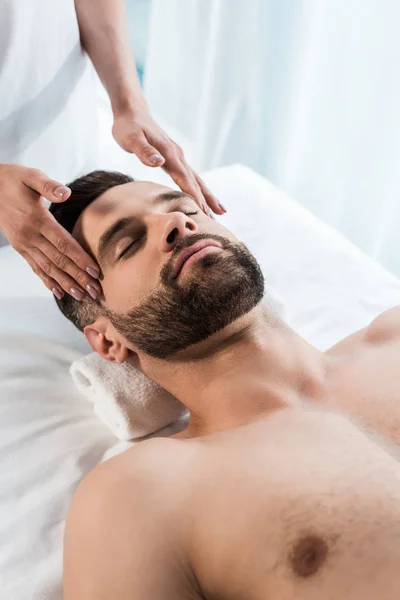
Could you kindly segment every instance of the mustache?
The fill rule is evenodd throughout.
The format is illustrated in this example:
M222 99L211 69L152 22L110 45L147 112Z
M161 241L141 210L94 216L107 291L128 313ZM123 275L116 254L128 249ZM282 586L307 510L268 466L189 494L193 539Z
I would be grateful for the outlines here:
M171 257L162 268L160 274L160 278L163 284L169 286L173 280L173 272L175 261L180 253L185 249L190 247L194 244L201 240L211 239L220 243L221 247L224 249L229 249L233 243L228 239L222 236L214 234L193 234L178 241L172 253Z

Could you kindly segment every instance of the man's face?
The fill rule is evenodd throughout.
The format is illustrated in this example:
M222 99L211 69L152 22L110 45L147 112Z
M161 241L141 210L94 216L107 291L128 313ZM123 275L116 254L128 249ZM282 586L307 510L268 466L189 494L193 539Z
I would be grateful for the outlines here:
M253 308L262 298L264 289L262 272L255 259L230 231L204 214L190 196L150 182L133 182L111 188L84 210L73 231L74 237L95 256L102 270L102 285L106 315L132 348L158 358L167 358L191 345L204 340ZM189 259L185 253L192 253Z

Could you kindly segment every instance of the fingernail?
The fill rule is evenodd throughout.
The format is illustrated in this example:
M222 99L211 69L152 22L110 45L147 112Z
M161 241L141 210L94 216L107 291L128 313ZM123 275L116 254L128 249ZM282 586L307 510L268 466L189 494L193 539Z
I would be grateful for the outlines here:
M94 299L96 299L98 295L98 293L96 289L92 286L89 283L87 286L86 284L86 289L91 297Z
M155 164L161 162L163 162L163 158L158 154L154 154L149 157L150 162L151 162Z
M91 267L87 267L86 270L90 276L91 275L94 278L99 278L100 273L99 272L99 271Z
M54 191L54 195L60 198L64 197L63 196L69 192L69 188L65 186L60 186Z
M227 211L223 204L219 203L219 206L224 213L228 212Z
M85 297L85 293L83 290L76 288L71 288L70 291L71 294L75 299L80 301L81 300Z
M52 292L58 299L62 299L64 295L64 292L59 288L54 287L52 290Z

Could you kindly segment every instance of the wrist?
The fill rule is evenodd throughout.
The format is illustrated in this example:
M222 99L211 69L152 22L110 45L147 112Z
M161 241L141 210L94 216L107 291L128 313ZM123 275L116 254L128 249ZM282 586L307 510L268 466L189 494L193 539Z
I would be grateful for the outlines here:
M149 112L149 107L141 91L135 91L131 89L126 90L121 90L112 97L111 100L112 111L115 119L119 117L128 115L134 117L137 113Z

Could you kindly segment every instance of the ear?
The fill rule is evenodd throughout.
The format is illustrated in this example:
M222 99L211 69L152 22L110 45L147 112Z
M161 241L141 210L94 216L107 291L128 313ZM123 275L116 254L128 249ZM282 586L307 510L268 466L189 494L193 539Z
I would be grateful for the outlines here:
M131 355L136 353L127 346L124 342L124 340L109 322L99 319L84 328L84 334L90 345L93 350L107 360L111 362L124 363Z

